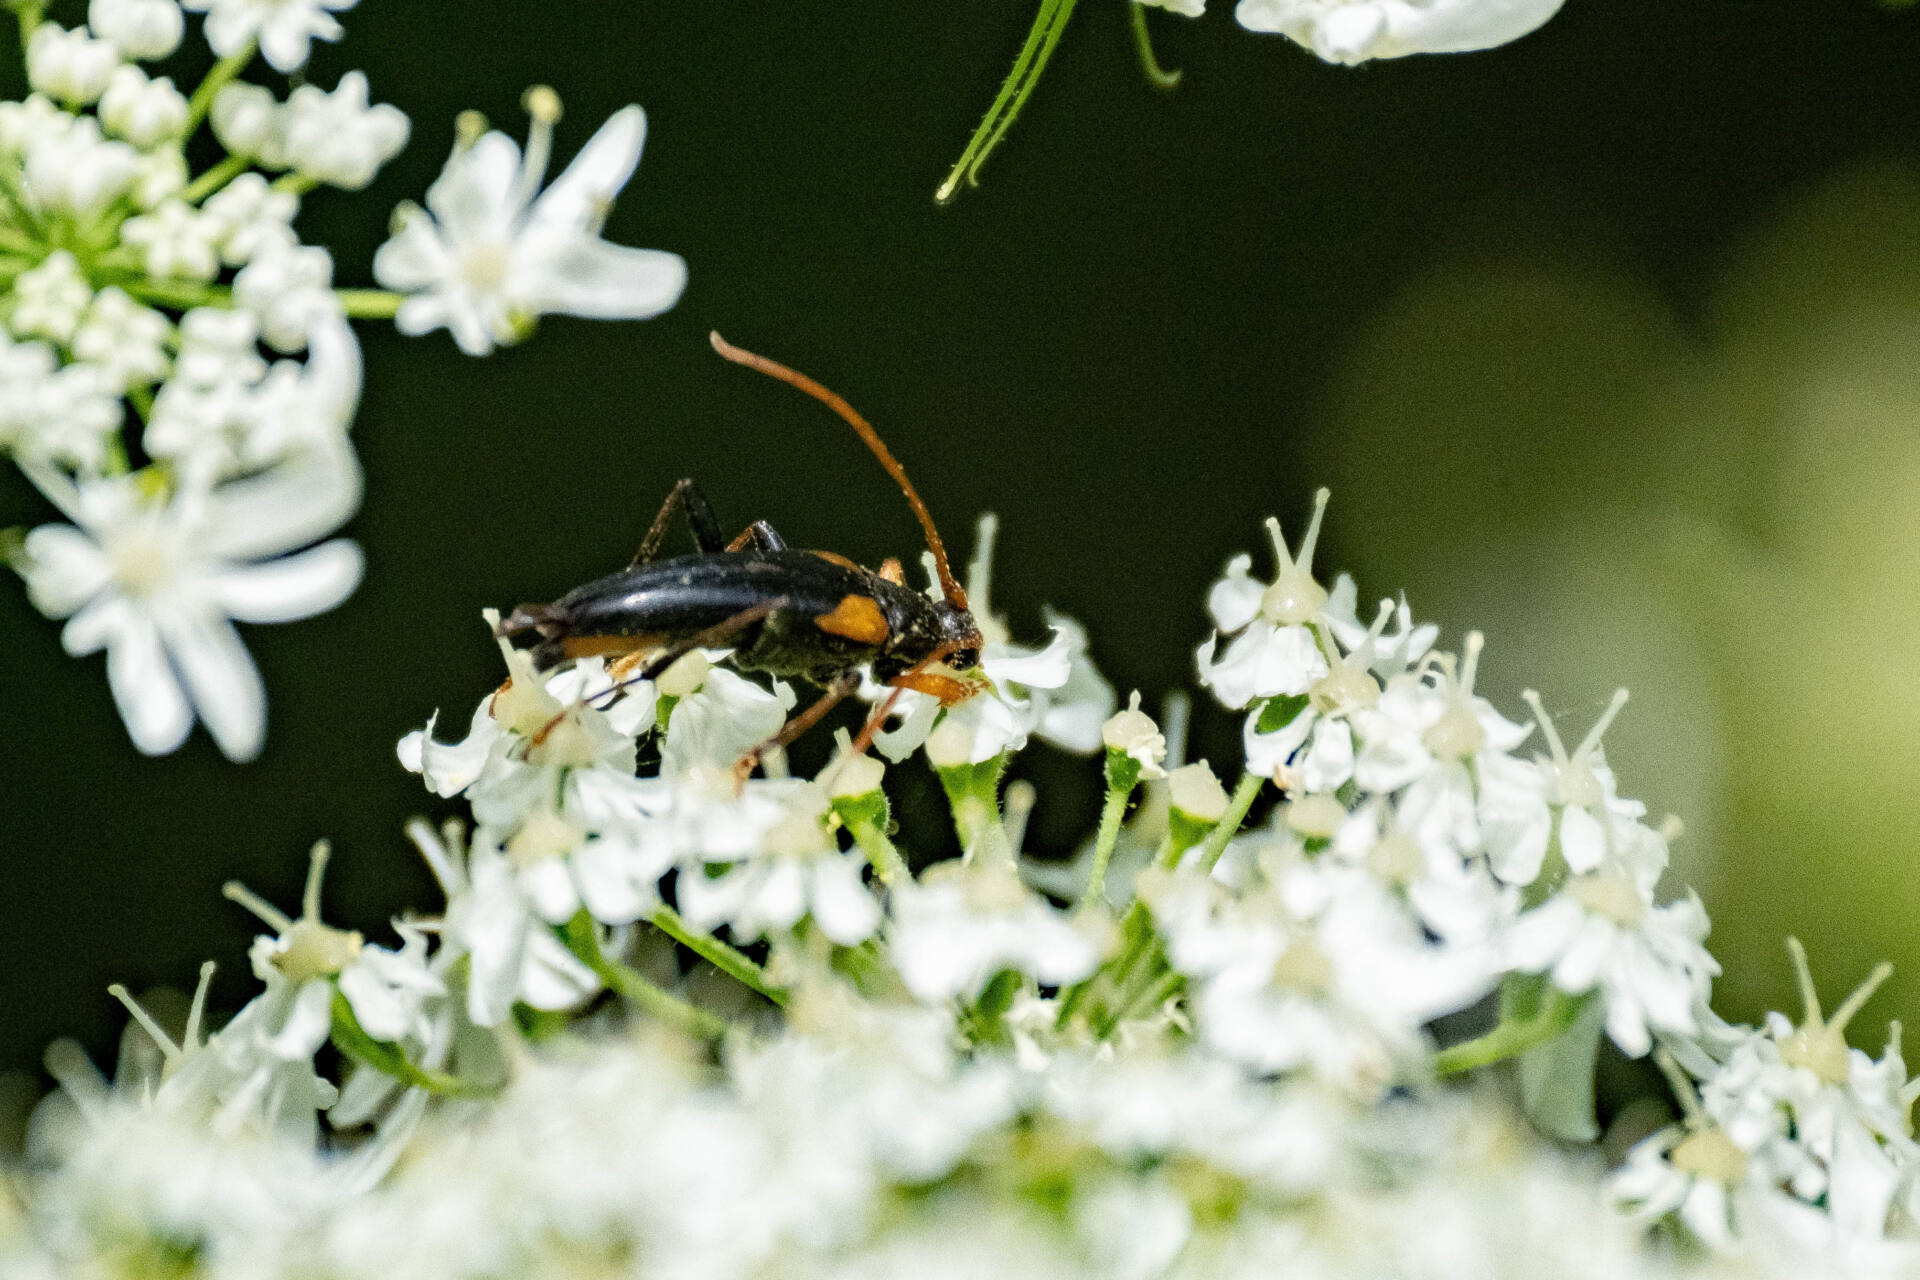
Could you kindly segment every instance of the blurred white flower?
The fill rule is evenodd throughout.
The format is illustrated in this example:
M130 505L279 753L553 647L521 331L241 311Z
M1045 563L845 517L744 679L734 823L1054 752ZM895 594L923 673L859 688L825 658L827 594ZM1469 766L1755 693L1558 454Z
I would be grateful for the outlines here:
M182 0L184 9L206 13L205 34L212 51L224 57L238 54L256 41L266 61L277 71L290 74L306 64L312 40L334 41L340 37L343 29L331 13L352 8L356 0Z
M26 537L23 572L33 603L50 617L67 618L62 644L76 657L106 648L109 682L134 744L146 754L165 754L180 746L198 715L229 759L249 760L259 753L265 730L265 699L257 671L229 620L282 623L329 610L346 598L359 581L362 560L358 547L344 539L296 552L343 521L358 506L359 468L341 448L284 465L256 478L158 495L138 477L70 479L43 466L25 464L31 479L74 524L40 526Z
M445 327L467 354L482 355L525 336L541 314L562 313L598 319L641 319L673 307L686 283L685 263L672 253L614 245L600 239L600 229L639 159L645 132L645 117L638 106L624 107L609 119L554 181L541 190L559 106L549 89L529 92L532 121L526 155L503 133L492 131L457 145L441 175L428 190L425 210L409 204L396 211L396 233L375 253L374 276L384 286L410 295L396 314L397 328L412 336Z
M364 74L355 70L343 76L331 94L311 84L296 86L284 107L282 125L285 163L297 172L315 180L353 191L366 187L380 167L400 151L409 136L410 124L404 113L390 104L369 105L367 80Z
M184 33L184 16L177 0L89 0L88 25L94 34L114 44L125 57L141 60L163 59L177 49Z
M1284 34L1328 62L1354 64L1375 58L1397 57L1417 53L1454 52L1486 49L1518 39L1542 25L1557 12L1564 0L1239 0L1235 19L1248 30Z
M95 102L107 88L117 68L121 66L119 51L109 42L95 37L82 28L64 29L51 22L43 22L33 29L27 45L27 79L34 90L76 108Z

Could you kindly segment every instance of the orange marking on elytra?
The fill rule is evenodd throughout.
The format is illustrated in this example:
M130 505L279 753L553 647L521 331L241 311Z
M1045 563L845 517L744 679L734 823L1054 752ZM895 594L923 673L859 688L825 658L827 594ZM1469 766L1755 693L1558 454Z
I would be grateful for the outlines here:
M813 620L822 631L847 638L859 644L877 646L884 643L891 634L890 627L877 603L872 597L849 593L842 598L832 611L814 616Z
M849 558L834 552L821 550L814 550L810 552L817 557L841 568L856 572L863 572L860 566Z
M662 642L658 635L571 635L560 640L561 653L564 657L572 659L600 656L619 656L659 647Z

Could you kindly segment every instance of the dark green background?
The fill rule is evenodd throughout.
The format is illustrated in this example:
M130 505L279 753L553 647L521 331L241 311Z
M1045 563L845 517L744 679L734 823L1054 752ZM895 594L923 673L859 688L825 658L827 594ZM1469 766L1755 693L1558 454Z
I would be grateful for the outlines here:
M457 725L500 673L477 611L542 598L621 564L674 477L700 476L729 526L766 517L794 540L872 561L917 549L911 516L858 444L813 406L710 355L708 328L807 369L846 394L885 430L956 544L983 509L1004 517L997 599L1032 637L1044 602L1084 618L1111 678L1155 692L1188 680L1205 587L1230 551L1259 548L1261 516L1299 519L1320 476L1302 436L1346 340L1431 263L1484 251L1567 246L1652 281L1687 315L1735 227L1850 159L1914 148L1920 23L1847 0L1577 0L1538 34L1496 52L1340 69L1237 27L1224 0L1199 24L1156 14L1162 57L1188 74L1171 97L1142 83L1117 0L1084 0L1045 83L977 189L943 210L929 197L1004 73L1030 16L1024 5L887 0L522 4L364 0L340 46L318 46L312 72L323 86L356 66L415 120L415 140L368 193L313 195L300 223L307 239L335 248L342 283L364 283L390 207L437 173L457 110L476 106L517 135L524 86L552 82L564 96L563 159L609 111L635 100L649 111L647 154L608 226L611 238L683 253L692 281L678 309L642 326L550 320L531 343L484 361L365 325L368 391L355 430L370 481L365 509L347 530L369 553L366 585L336 614L247 634L271 692L269 747L254 766L228 766L201 734L172 759L145 761L125 741L97 658L72 661L14 583L0 588L0 733L6 800L0 927L0 1068L30 1066L58 1034L106 1049L121 1020L105 984L188 983L201 958L221 960L220 1000L243 999L247 919L217 894L230 875L291 903L313 838L336 839L329 917L374 930L392 910L434 901L397 831L428 797L393 761L394 740L440 706ZM1042 797L1040 842L1058 844L1092 816L1078 775ZM1201 747L1230 760L1235 726L1218 714L1202 721ZM16 481L4 491L6 522L46 518ZM1338 495L1322 565L1343 564Z

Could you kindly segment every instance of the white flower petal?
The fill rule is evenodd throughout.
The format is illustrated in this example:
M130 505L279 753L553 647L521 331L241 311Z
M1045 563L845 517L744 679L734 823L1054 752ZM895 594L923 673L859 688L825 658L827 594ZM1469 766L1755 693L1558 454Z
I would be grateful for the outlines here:
M165 755L179 748L192 728L193 716L176 675L167 660L159 630L151 619L120 609L117 627L106 641L109 682L120 714L136 747L146 755ZM93 609L78 615L68 627L69 634Z
M222 751L230 759L241 763L257 757L263 743L266 723L265 695L258 671L234 629L226 620L194 610L169 611L156 614L155 622L184 681L195 708Z
M358 545L348 540L337 539L306 551L259 564L234 567L212 576L207 586L212 598L222 611L238 621L253 623L278 623L303 619L334 608L350 595L360 581L365 560Z

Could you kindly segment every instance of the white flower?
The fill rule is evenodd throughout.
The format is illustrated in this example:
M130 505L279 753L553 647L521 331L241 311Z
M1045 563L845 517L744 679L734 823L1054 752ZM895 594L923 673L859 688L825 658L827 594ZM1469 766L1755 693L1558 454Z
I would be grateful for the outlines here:
M967 571L966 591L985 642L980 650L980 667L990 686L943 712L937 698L914 691L899 691L892 704L896 727L875 734L875 748L890 759L900 761L927 742L939 721L943 764L982 763L1006 752L1024 749L1030 734L1070 752L1091 753L1102 747L1101 728L1118 703L1113 689L1090 662L1086 631L1071 619L1048 614L1053 637L1043 649L1013 643L1006 621L991 609L991 568L998 521L991 513L978 521L975 552ZM869 679L863 684L862 697L880 702L896 692ZM937 581L928 586L929 597L940 598Z
M278 361L268 370L255 348L256 321L246 312L200 307L183 318L181 346L174 375L160 388L141 444L151 456L166 459L193 476L216 477L254 470L294 455L340 451L361 388L361 356L350 325L338 315L316 320L309 335L306 362Z
M1241 0L1235 11L1238 22L1249 30L1284 34L1328 62L1354 64L1371 59L1427 52L1454 52L1486 49L1518 39L1542 25L1558 11L1563 0Z
M1190 17L1200 17L1204 14L1205 0L1141 0L1142 3L1155 7L1159 7L1175 13Z
M157 277L171 277L205 281L213 279L219 272L220 260L215 244L217 229L210 224L201 210L178 199L171 199L149 212L127 219L120 232L125 244L142 251L144 267L148 274Z
M407 117L397 108L387 104L369 106L367 81L364 74L356 70L343 76L331 94L309 83L295 87L285 106L282 123L286 163L297 172L319 181L355 191L366 187L378 170L403 147L411 130Z
M1151 716L1140 710L1140 693L1136 690L1131 693L1128 707L1108 719L1102 726L1102 741L1108 751L1132 759L1139 768L1138 777L1144 780L1163 779L1168 775L1163 766L1167 753L1167 740Z
M83 29L65 30L52 22L43 22L33 30L26 53L28 79L34 90L74 107L90 104L101 96L121 62L118 50L108 41L96 38Z
M696 927L710 930L723 923L737 940L748 941L791 930L809 915L825 937L842 946L855 946L873 934L881 922L880 904L863 882L864 857L842 853L824 824L829 799L819 788L809 784L788 800L786 816L766 833L760 853L719 867L695 865L680 877L676 886L681 910Z
M1323 489L1316 494L1315 510L1297 558L1289 551L1277 519L1267 521L1279 568L1274 582L1263 585L1250 577L1251 557L1241 554L1230 561L1224 577L1209 592L1208 607L1219 632L1209 637L1197 653L1201 684L1211 688L1224 706L1238 710L1256 699L1305 694L1329 669L1312 625L1328 602L1328 593L1312 577L1312 561L1329 493ZM1214 660L1220 633L1235 634L1223 655Z
M146 150L183 133L188 117L188 102L168 78L151 79L135 65L121 65L114 72L97 110L105 129L138 148Z
M496 1026L510 1014L513 1004L520 1001L540 1010L574 1007L600 988L598 978L567 951L521 890L511 859L495 845L478 841L462 857L459 850L442 866L435 866L449 897L445 926L447 946L471 959L471 974L468 986L468 1015L479 1026Z
M38 264L16 277L11 290L8 323L14 334L24 337L43 336L63 344L70 342L94 295L74 256L64 248L49 254Z
M613 114L557 179L541 191L558 103L538 90L529 95L534 111L526 156L497 130L458 147L426 195L427 211L404 205L396 214L397 233L375 255L374 274L383 286L410 294L395 316L398 329L413 336L445 326L465 353L481 355L523 336L540 314L563 313L599 319L640 319L660 313L676 303L685 284L685 263L675 254L611 245L598 237L612 202L633 172L644 138L644 114L634 105Z
M895 895L889 940L895 965L909 990L923 1002L975 996L998 973L1006 969L1029 975L1044 985L1058 986L1076 982L1092 973L1100 957L1103 942L1091 930L1093 922L1068 918L1025 889L1012 869L984 858L976 863L947 862L930 869L920 884Z
M146 754L167 754L183 743L197 712L229 759L249 760L259 753L265 729L265 703L258 672L229 621L288 622L333 608L357 586L362 566L358 547L342 539L288 555L340 523L358 505L359 469L344 451L281 466L259 477L211 488L188 487L166 497L156 496L143 476L70 480L43 467L27 466L30 477L74 524L39 526L26 538L24 575L33 603L50 617L69 618L61 639L76 657L106 648L109 682L134 744Z
M107 371L120 388L151 385L167 374L169 363L165 347L173 332L164 315L137 302L119 288L110 286L96 294L70 344L75 360L91 362Z
M292 192L277 190L259 173L242 173L200 206L225 264L239 267L269 247L293 246L298 240L290 225L299 208L299 199Z
M224 57L236 54L256 40L264 57L275 70L286 74L297 70L307 62L311 40L337 41L343 30L331 13L351 8L356 0L182 0L184 9L207 13L204 33L213 52Z
M212 101L209 120L216 139L230 154L246 156L269 168L285 168L287 164L285 140L285 109L265 87L237 80L222 86Z
M142 171L139 153L125 143L104 139L98 122L92 115L62 120L61 127L34 128L24 150L24 173L26 190L43 209L83 221L91 219L132 186Z
M1594 871L1572 877L1558 894L1519 917L1510 940L1512 964L1524 973L1550 972L1554 985L1573 996L1599 989L1610 1039L1629 1057L1643 1057L1652 1047L1652 1031L1683 1036L1696 1032L1695 1006L1704 1002L1711 978L1720 968L1703 946L1709 920L1695 895L1657 908L1652 901L1653 877L1611 860Z
M300 917L292 919L234 881L225 886L226 896L246 907L276 932L257 937L249 956L255 974L268 988L257 998L272 1053L290 1060L310 1060L332 1030L334 991L344 997L360 1027L376 1040L424 1039L429 1034L425 1000L446 994L444 983L427 969L425 937L411 928L403 934L404 946L399 952L365 943L360 933L327 926L319 915L319 895L330 848L324 840L313 846Z
M331 289L333 265L331 255L322 247L272 242L259 249L234 278L233 295L236 305L253 313L259 320L261 334L268 344L282 352L304 350L314 325L341 315L341 305Z
M111 42L128 58L147 60L165 58L179 46L184 32L184 17L177 0L89 0L88 25L95 35Z
M16 388L21 398L17 408L21 430L12 442L17 457L24 461L49 462L97 471L106 461L108 442L122 423L124 411L120 398L121 388L108 368L90 363L71 363Z

